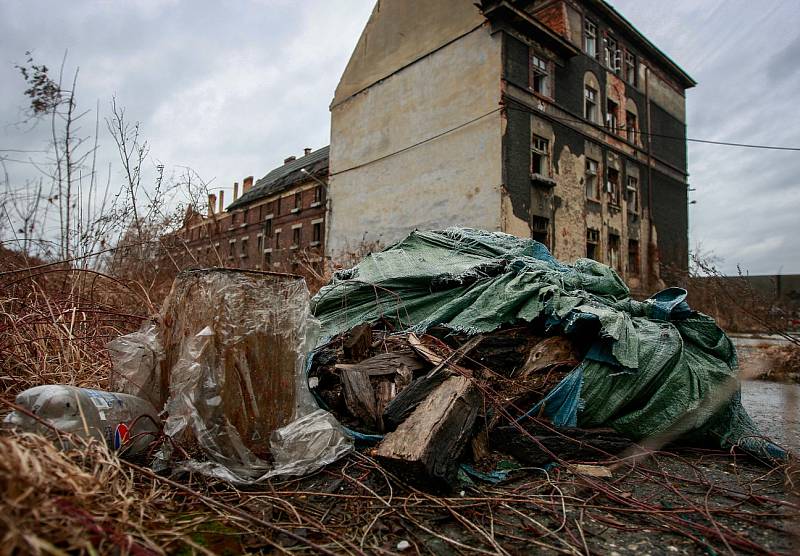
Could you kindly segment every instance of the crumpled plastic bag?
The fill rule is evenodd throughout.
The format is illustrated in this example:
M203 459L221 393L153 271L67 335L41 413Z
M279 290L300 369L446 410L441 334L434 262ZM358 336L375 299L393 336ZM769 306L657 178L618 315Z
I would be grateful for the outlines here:
M162 397L160 389L160 369L159 364L165 355L159 337L157 323L150 321L145 321L138 331L118 337L107 344L112 362L112 372L110 378L110 390L136 396L148 400L155 408L160 408L162 404Z
M306 475L336 461L353 449L353 442L333 415L326 410L318 409L273 432L270 439L271 452L275 460L275 468L265 475L269 477L287 475Z

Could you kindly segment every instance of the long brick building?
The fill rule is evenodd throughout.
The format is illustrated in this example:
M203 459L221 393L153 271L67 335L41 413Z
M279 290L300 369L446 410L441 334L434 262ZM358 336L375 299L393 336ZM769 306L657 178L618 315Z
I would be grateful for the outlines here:
M253 184L253 177L245 178L242 185L242 195L238 195L238 184L234 184L232 201L226 208L223 190L219 195L209 194L208 212L204 215L190 209L181 228L177 233L183 252L187 249L198 263L235 268L289 272L299 272L322 269L326 232L325 225L327 204L328 146L314 151L307 149L302 157L288 157L282 165L272 170Z

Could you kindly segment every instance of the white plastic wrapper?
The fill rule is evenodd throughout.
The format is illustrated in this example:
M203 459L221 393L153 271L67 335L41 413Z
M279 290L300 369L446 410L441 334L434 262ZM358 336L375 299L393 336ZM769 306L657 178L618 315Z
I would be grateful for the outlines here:
M294 276L222 269L184 271L177 277L160 316L164 357L160 366L169 390L166 412L165 432L190 458L179 463L177 467L208 474L234 483L249 484L277 475L308 473L336 460L352 448L352 443L333 417L318 409L308 389L305 370L306 356L315 343L318 325L310 316L308 291L303 280ZM153 466L159 468L169 465L178 454L169 443L165 443ZM270 455L277 461L277 468L270 465Z
M155 407L161 407L164 399L161 390L161 382L160 363L163 358L163 351L159 337L158 327L156 323L147 320L138 331L117 338L106 344L112 358L112 371L110 379L110 390L136 396L147 400Z
M326 410L318 409L273 432L270 443L276 467L265 476L269 477L283 475L304 475L335 461L353 449L353 442L333 415Z

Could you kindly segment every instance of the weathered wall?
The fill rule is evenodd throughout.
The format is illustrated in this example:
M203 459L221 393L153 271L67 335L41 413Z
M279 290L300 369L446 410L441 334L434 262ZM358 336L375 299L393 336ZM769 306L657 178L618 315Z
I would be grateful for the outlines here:
M332 105L337 105L349 97L456 38L482 24L484 19L472 0L378 0L357 44L337 87Z
M499 109L501 64L500 37L491 35L484 25L332 108L330 170L331 211L329 253L335 257L365 241L393 242L415 228L439 228L454 225L467 225L492 230L501 229L501 205L502 159L501 146L502 122Z

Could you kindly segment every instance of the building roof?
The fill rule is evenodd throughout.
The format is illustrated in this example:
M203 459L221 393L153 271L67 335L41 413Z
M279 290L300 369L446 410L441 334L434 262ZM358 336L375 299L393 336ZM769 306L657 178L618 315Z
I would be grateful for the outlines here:
M225 209L228 211L239 208L260 199L284 190L297 183L308 179L307 174L300 171L304 169L310 174L314 175L328 169L329 146L325 146L304 156L275 168L258 180L252 188L243 194Z

